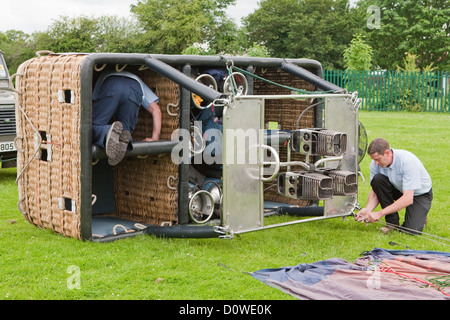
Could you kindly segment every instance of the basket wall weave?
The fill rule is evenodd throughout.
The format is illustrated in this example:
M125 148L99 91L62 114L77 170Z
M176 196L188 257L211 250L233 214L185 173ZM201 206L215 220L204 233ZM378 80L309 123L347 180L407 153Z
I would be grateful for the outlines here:
M19 67L16 87L21 94L17 95L17 104L23 111L16 111L17 132L16 145L18 152L18 163L17 167L18 177L19 200L18 207L27 220L34 225L47 229L51 229L66 236L80 238L80 97L80 79L81 65L85 55L49 55L39 57L26 61ZM41 140L46 140L39 146Z

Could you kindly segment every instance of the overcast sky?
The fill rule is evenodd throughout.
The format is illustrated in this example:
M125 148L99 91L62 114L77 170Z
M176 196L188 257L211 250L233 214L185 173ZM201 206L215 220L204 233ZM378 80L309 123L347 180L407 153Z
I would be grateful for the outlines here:
M2 0L0 3L0 31L3 32L13 29L22 31L29 34L38 31L46 31L48 27L54 20L58 20L60 16L78 16L83 14L89 16L100 16L107 15L130 16L130 5L138 3L138 0ZM257 4L259 0L237 0L237 5L229 8L228 13L232 17L239 23L241 17L246 16L255 10L258 6Z

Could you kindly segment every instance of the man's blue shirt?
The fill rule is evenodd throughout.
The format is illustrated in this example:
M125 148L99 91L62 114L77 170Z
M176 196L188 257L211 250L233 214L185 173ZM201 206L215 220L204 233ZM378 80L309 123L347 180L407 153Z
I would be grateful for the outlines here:
M374 175L380 173L388 177L389 180L394 187L401 192L405 190L414 190L414 195L416 196L429 192L432 186L432 182L430 176L421 162L414 154L406 150L392 149L393 155L393 163L388 167L383 168L376 164L373 160L370 165L370 179L371 181Z

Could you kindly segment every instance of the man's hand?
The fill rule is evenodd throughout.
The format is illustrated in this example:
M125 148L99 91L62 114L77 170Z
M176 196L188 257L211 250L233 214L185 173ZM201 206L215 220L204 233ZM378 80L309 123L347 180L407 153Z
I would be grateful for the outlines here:
M367 216L371 213L370 212L367 208L362 208L357 214L354 219L355 219L355 221L363 222L367 220Z
M355 217L355 221L364 222L368 225L368 223L374 223L378 221L383 215L379 212L372 212L366 208L362 208Z
M367 217L367 220L366 221L370 223L374 223L378 221L383 215L380 214L380 212L370 212Z

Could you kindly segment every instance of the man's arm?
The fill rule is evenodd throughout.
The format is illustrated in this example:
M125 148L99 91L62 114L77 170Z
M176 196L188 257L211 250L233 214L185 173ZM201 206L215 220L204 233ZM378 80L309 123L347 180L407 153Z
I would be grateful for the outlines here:
M371 212L367 217L368 222L372 222L372 223L377 221L384 216L401 210L412 204L414 200L414 190L404 190L402 196L392 204L385 208L377 212Z
M152 102L147 109L147 111L151 113L153 118L153 127L152 136L153 137L144 139L144 141L158 141L160 137L162 116L160 107L156 102Z
M366 205L363 209L360 210L355 218L356 221L366 220L369 214L378 206L379 202L377 197L374 191L371 188Z

